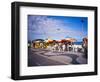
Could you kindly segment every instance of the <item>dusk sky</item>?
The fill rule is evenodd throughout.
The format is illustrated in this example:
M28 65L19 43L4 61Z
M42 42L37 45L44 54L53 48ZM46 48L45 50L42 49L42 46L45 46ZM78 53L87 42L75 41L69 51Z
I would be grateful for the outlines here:
M77 41L82 41L83 38L87 36L88 28L88 18L86 17L78 17L62 16L44 16L40 15L42 16L36 15L28 15L28 40L32 40L30 41L37 39L44 39L51 38L49 39L59 40L64 39L69 37L77 39Z

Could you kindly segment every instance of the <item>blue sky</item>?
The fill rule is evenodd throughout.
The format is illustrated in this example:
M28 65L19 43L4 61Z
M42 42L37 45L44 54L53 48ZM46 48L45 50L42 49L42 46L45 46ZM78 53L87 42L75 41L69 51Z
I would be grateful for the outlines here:
M64 39L69 37L77 39L77 41L82 41L82 37L83 38L87 36L88 24L88 18L86 17L78 17L62 16L45 16L39 15L41 16L37 15L28 15L28 40L41 39L45 39L50 38L55 40L59 40Z

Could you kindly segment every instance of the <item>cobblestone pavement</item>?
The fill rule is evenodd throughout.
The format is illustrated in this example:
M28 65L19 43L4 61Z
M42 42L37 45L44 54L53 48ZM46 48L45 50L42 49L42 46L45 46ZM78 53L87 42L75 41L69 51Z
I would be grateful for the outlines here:
M28 66L43 66L58 65L62 65L77 64L87 64L87 59L85 58L83 53L67 51L62 52L56 51L52 51L45 49L34 49L30 48L29 50L28 48Z

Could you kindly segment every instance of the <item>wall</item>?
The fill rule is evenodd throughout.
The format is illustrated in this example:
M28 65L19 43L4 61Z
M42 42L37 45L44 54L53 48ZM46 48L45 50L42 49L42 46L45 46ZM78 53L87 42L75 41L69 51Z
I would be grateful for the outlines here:
M11 63L11 35L10 37L11 33L11 2L15 1L13 0L1 0L0 5L0 82L12 82L14 81L10 79L10 73L11 69L10 71L11 67L10 69ZM98 10L100 10L100 0L35 0L37 1L33 0L20 0L21 1L37 2L46 3L52 3L65 4L80 5L98 6ZM86 81L90 82L92 81L99 82L99 79L100 75L96 76L92 76L76 77L71 77L59 78L47 79L31 80L26 80L26 82L30 81L30 82L34 81L35 82L41 82L41 81L45 82L49 81L48 82L54 81L55 82L59 81L57 82L74 82L72 81L79 82L86 82ZM100 52L99 50L98 57L99 59L100 57ZM100 17L99 15L98 18L98 22L99 24ZM98 44L99 46L98 48L100 48L100 43ZM100 39L99 37L98 42L100 42ZM100 12L100 11L98 11L98 15ZM99 34L97 35L100 35L100 31ZM97 62L100 62L100 58L99 61ZM97 29L100 30L100 28ZM99 67L100 69L100 64ZM17 0L15 0L17 1L19 1ZM99 72L100 74L100 71Z

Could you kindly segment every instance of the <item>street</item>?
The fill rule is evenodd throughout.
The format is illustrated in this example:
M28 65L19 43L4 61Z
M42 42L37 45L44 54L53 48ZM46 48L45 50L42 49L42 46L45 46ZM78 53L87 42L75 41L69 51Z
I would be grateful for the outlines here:
M63 65L78 64L87 64L87 59L85 58L83 53L67 51L62 52L64 51L60 52L62 51L58 52L60 51L52 51L45 49L37 49L29 48L28 51L28 64L29 68L31 66L44 66L59 65Z

